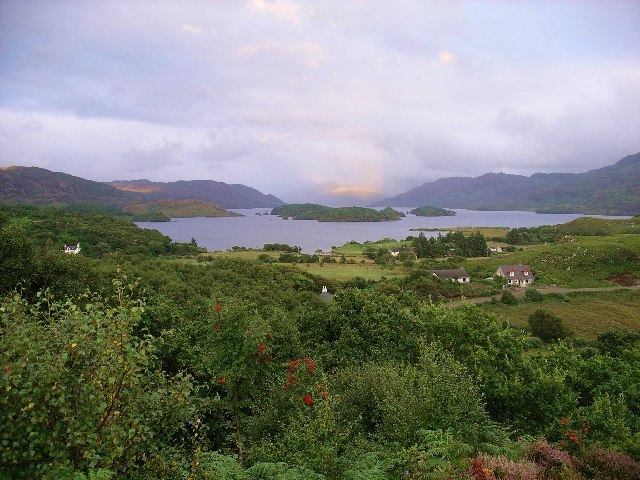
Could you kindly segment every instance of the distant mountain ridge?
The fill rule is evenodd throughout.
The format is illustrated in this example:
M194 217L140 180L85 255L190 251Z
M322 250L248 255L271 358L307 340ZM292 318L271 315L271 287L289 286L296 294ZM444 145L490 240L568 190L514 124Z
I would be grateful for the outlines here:
M623 158L615 164L579 174L563 173L536 173L529 177L502 173L488 173L478 177L449 177L426 183L401 194L374 202L369 206L412 207L427 205L444 208L455 208L479 210L525 210L549 213L571 213L617 215L640 215L640 152Z
M216 204L223 208L268 208L285 204L282 200L272 195L266 195L251 187L238 184L230 184L208 180L183 181L164 183L145 180L117 181L110 183L98 182L60 172L54 172L37 167L10 166L12 167L0 167L0 202L46 204L70 204L85 203L123 207L136 203L164 200L196 200Z
M283 201L271 194L264 194L253 188L240 184L231 184L210 180L201 180L166 182L154 182L145 179L141 180L116 180L108 184L124 192L144 194L146 198L157 200L167 199L182 200L192 199L207 202L215 203L225 208L270 208L284 205Z

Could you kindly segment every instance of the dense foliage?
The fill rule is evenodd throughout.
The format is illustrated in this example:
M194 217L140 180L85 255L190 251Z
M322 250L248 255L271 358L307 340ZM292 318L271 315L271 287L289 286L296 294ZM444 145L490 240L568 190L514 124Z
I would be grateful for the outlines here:
M638 478L640 471L640 335L630 332L605 332L594 343L577 346L560 342L531 352L529 334L503 323L473 304L449 309L423 301L408 288L424 277L418 269L403 283L358 284L353 289L332 282L333 301L323 302L317 293L325 281L283 265L246 260L217 258L201 263L170 257L112 254L96 258L66 255L26 235L21 223L33 222L27 209L25 221L5 215L0 221L2 284L0 314L0 478L344 479L501 478ZM54 281L37 262L46 252L57 273ZM121 229L122 242L130 241L128 230Z
M433 258L457 255L463 257L471 257L486 256L488 252L487 243L485 238L479 231L466 236L461 232L458 231L454 232L447 232L444 236L439 234L437 237L427 237L422 233L412 241L418 258Z
M382 210L376 210L371 208L359 207L330 207L314 204L287 204L272 209L271 214L296 220L315 220L323 222L375 222L399 220L404 214L390 208L386 208Z
M452 210L435 207L429 206L423 206L410 210L409 213L418 216L432 217L445 216L455 216L456 212Z

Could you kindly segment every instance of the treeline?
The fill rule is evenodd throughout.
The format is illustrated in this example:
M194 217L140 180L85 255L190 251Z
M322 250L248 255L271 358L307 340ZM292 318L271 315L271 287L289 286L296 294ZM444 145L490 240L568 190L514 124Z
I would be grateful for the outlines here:
M379 211L371 208L361 207L329 207L316 204L288 204L272 209L271 214L296 220L315 220L323 222L374 222L399 220L404 214L390 208L386 208Z
M417 258L432 258L449 256L476 257L487 255L487 243L483 234L479 231L466 236L461 232L448 232L444 235L440 235L428 238L422 233L417 237L413 237L412 244L416 251Z

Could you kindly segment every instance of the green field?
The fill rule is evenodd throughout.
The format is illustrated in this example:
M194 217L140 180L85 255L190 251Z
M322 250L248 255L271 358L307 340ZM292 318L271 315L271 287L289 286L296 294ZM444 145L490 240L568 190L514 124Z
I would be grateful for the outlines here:
M339 264L341 263L329 264L295 264L297 268L312 274L330 279L343 281L352 279L356 277L360 277L366 280L381 280L383 277L388 278L398 278L406 275L405 271L401 266L397 266L391 269L383 267L374 263L368 262L369 263Z
M640 292L629 290L619 290L608 292L578 292L561 295L552 295L541 302L529 303L521 302L516 305L505 305L501 303L484 303L481 308L497 314L500 318L514 325L526 328L528 316L536 310L541 309L554 313L562 319L565 326L571 329L576 337L588 340L593 340L601 333L609 329L624 330L624 329L640 331Z

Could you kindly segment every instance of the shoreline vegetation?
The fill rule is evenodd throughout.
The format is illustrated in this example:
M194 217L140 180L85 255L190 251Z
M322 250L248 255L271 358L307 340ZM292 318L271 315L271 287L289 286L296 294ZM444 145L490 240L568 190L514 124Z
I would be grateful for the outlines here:
M382 210L364 207L329 207L317 204L304 203L306 204L288 204L273 208L270 214L282 217L283 219L304 220L315 220L321 222L378 222L395 221L405 216L405 214L390 208L386 208Z

